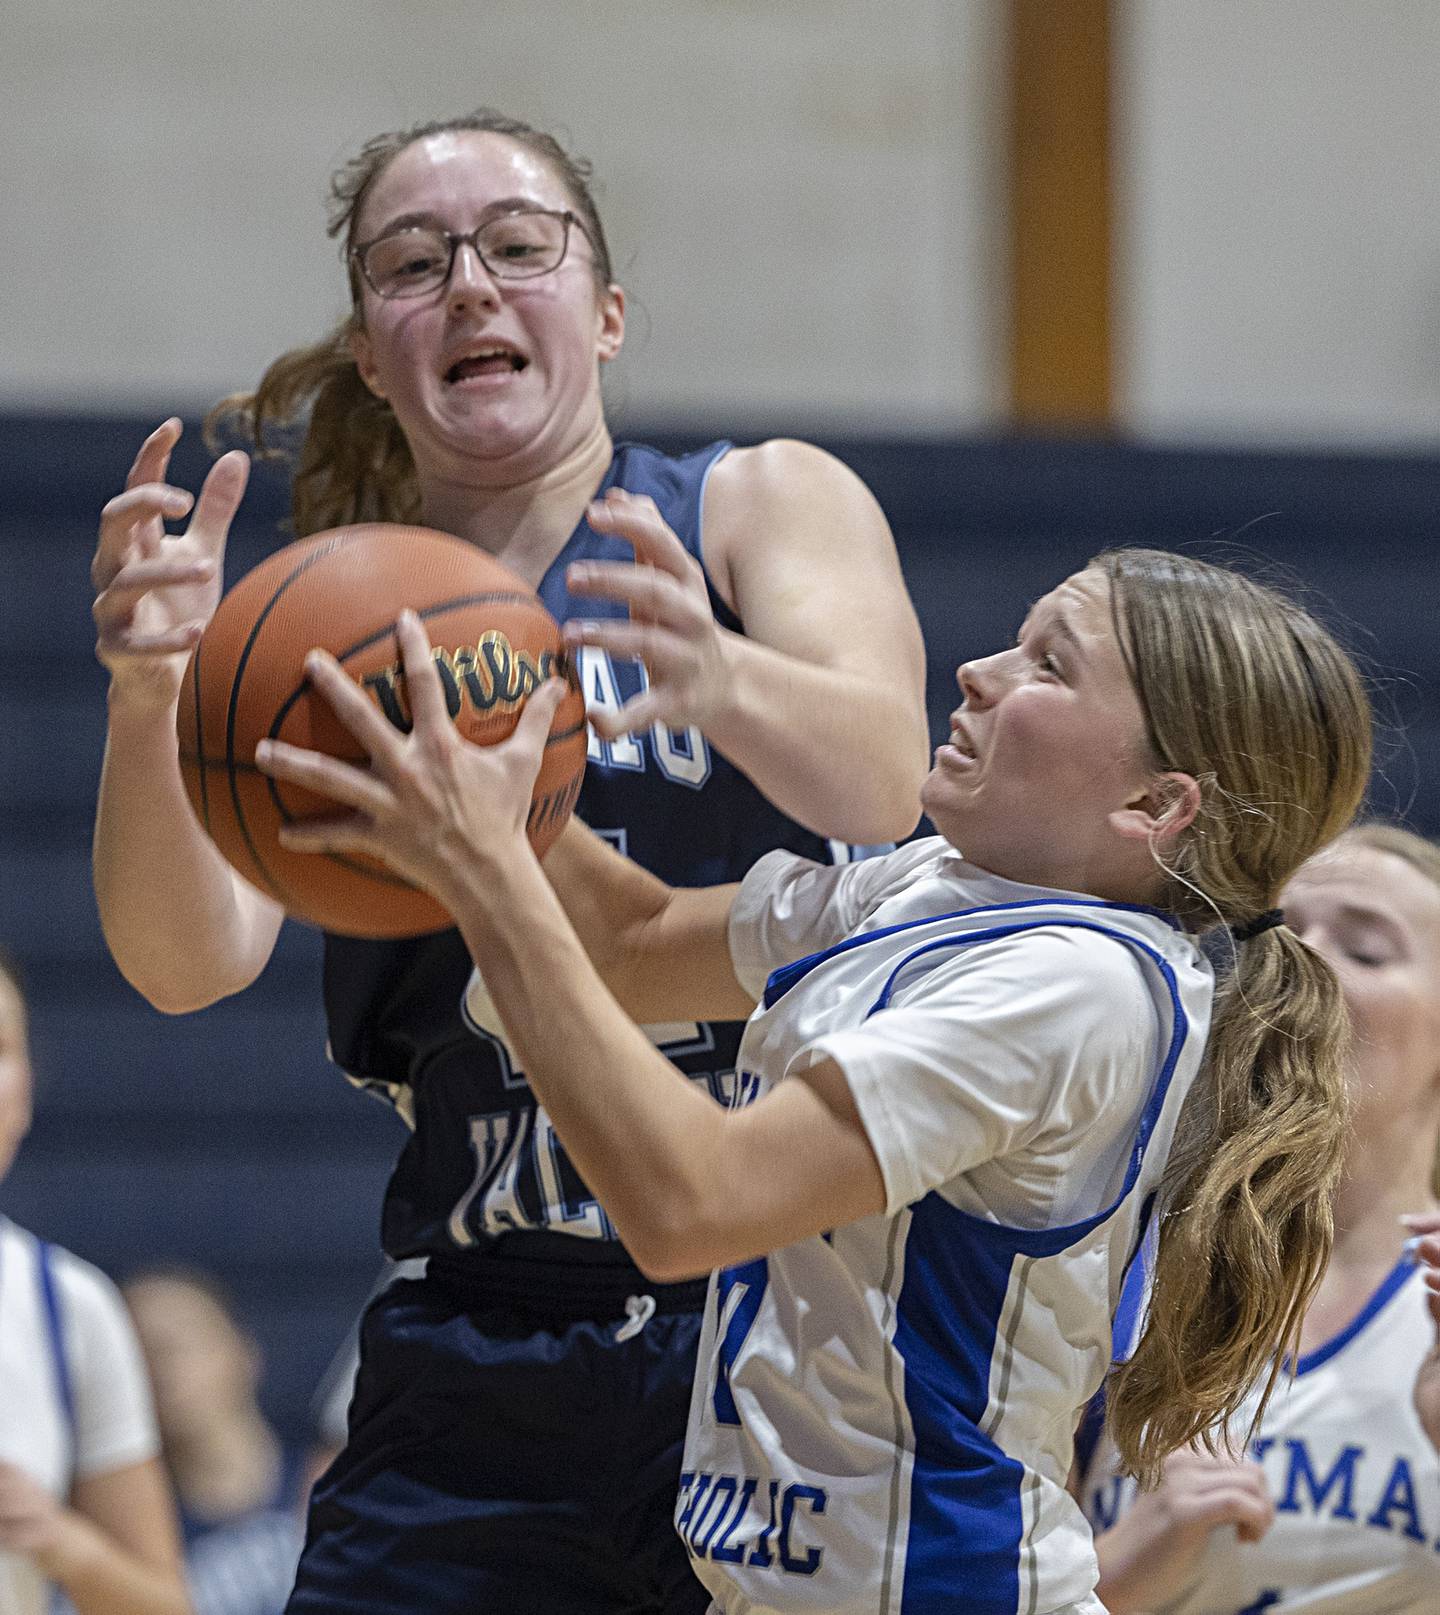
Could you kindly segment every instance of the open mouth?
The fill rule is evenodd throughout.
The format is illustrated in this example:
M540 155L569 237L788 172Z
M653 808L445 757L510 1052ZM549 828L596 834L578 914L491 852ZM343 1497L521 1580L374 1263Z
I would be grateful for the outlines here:
M508 348L496 346L481 349L457 359L444 373L446 383L453 384L479 376L514 374L527 368L528 360L518 353Z
M965 757L972 760L976 759L976 753L974 748L962 731L958 728L952 727L949 737L949 743L951 747Z

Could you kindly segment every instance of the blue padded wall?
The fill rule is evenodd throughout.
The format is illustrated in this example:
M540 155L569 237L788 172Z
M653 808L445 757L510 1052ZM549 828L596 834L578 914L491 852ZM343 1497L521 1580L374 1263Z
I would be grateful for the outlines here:
M18 952L29 978L40 1089L36 1129L0 1194L0 1209L118 1274L156 1258L181 1258L214 1270L233 1287L268 1353L270 1409L289 1433L300 1433L312 1386L376 1272L379 1199L400 1126L382 1107L355 1094L325 1062L315 935L291 925L263 979L239 1000L178 1020L152 1012L120 979L105 955L89 886L88 841L103 739L105 678L94 659L88 569L98 508L118 487L148 422L0 416L0 712L0 938ZM929 644L931 729L943 735L957 660L1008 643L1028 602L1102 546L1125 541L1260 557L1293 571L1368 660L1386 723L1375 806L1440 832L1440 785L1430 759L1440 738L1440 652L1433 601L1440 462L1426 459L1177 452L1107 443L1007 441L830 444L869 482L890 516ZM232 580L281 540L284 478L260 468L231 543ZM192 426L176 457L174 480L196 488L208 460ZM655 434L670 447L701 440Z

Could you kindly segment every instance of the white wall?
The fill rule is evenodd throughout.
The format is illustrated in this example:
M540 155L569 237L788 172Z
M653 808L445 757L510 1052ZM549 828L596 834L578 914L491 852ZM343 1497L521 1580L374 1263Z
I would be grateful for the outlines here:
M929 431L982 426L996 412L1000 330L996 72L1000 0L380 0L256 0L228 7L185 0L34 0L7 13L0 118L0 258L9 284L0 319L0 407L192 409L253 381L276 351L317 334L343 311L343 275L322 227L328 172L370 133L488 103L560 131L598 166L601 208L634 314L626 355L610 377L612 406L623 418L694 417L731 426Z
M1440 3L1418 0L1122 0L1121 249L1123 414L1129 426L1156 437L1435 446L1440 428Z
M607 379L619 426L667 417L727 427L896 433L989 429L1004 419L1003 0L255 0L235 7L181 0L35 0L7 11L0 69L0 262L0 408L193 409L254 380L271 355L324 329L343 309L343 275L322 227L328 172L371 132L488 102L562 131L597 163L603 211L634 313L626 354ZM1423 0L1117 0L1121 420L1143 436L1232 441L1434 445L1440 428L1440 2Z

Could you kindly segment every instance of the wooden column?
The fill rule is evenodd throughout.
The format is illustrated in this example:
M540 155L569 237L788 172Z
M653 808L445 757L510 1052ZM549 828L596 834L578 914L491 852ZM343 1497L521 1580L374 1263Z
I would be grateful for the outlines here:
M1013 424L1022 428L1104 431L1111 425L1113 370L1111 319L1112 281L1111 0L1010 0L1011 174L1011 392Z

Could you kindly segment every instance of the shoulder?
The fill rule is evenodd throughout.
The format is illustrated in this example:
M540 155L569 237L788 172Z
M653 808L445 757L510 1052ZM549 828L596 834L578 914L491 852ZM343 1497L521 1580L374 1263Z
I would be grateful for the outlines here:
M87 1351L102 1353L118 1349L127 1351L133 1339L133 1330L125 1304L115 1284L98 1268L62 1247L50 1245L49 1249L64 1325Z
M880 912L892 898L913 897L922 904L927 893L917 893L918 884L939 870L950 847L940 837L927 837L908 842L890 851L841 864L824 864L784 849L776 849L763 856L745 877L745 884L757 899L778 900L778 894L809 890L819 894L817 901L844 908L846 929L885 923L886 916ZM895 918L911 918L908 912Z
M835 456L808 442L778 437L749 447L731 449L714 465L706 487L704 506L707 560L724 577L748 554L762 552L771 557L788 546L805 553L811 545L851 543L891 546L890 528L876 499L859 476Z
M817 497L864 502L879 511L872 495L860 477L837 457L811 443L789 438L774 438L752 446L733 448L714 465L707 488L707 517L728 516L739 509L752 514L792 507Z
M1147 976L1141 957L1120 940L1081 929L1041 923L1010 930L1002 918L998 932L983 925L971 943L964 929L954 934L958 946L918 949L902 934L895 939L897 972L889 1005L895 1015L945 1021L967 1043L968 1055L1000 1068L1044 1074L1045 1092L1052 1102L1077 1086L1096 1096L1129 1090L1140 1072L1153 1072L1153 1061L1169 1025L1168 994Z
M983 925L973 943L935 954L935 973L993 981L995 994L1015 1008L1021 1003L1016 995L1024 991L1033 1009L1040 1001L1050 1007L1072 1005L1075 1014L1100 1026L1128 1006L1148 1006L1150 999L1139 957L1119 938L1072 926L998 916L993 930ZM962 932L956 942L966 941Z

